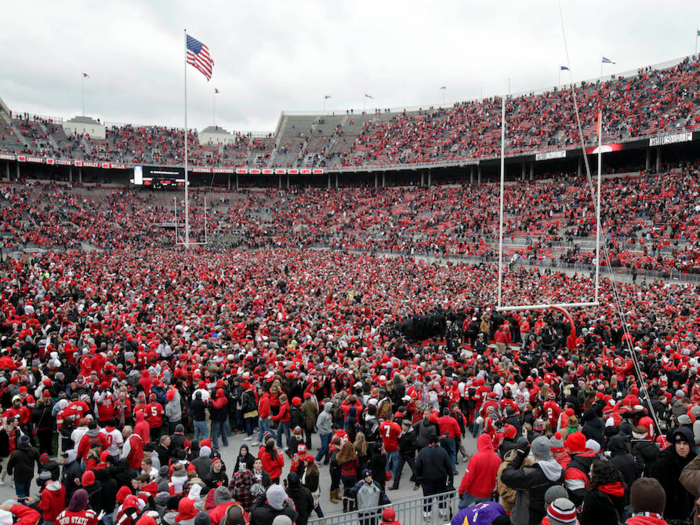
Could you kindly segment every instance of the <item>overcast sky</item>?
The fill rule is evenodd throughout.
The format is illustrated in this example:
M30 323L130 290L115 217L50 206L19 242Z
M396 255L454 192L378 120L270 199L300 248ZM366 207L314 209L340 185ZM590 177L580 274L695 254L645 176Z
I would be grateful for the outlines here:
M216 64L211 82L191 66L188 71L189 126L201 129L213 123L213 89L218 87L216 124L238 131L274 131L281 111L322 110L324 94L333 96L326 102L326 110L362 109L366 92L376 100L367 100L367 109L377 107L429 106L443 101L440 86L446 86L445 102L471 99L506 92L510 76L513 93L556 85L566 55L556 0L442 0L424 1L353 0L342 2L330 0L206 0L30 1L8 0L3 7L3 27L0 33L0 96L11 109L67 118L81 114L81 71L91 76L85 83L86 114L110 122L183 126L183 29L207 45ZM699 1L595 0L581 1L561 0L574 81L598 77L602 55L617 62L604 71L616 74L692 54L700 18Z

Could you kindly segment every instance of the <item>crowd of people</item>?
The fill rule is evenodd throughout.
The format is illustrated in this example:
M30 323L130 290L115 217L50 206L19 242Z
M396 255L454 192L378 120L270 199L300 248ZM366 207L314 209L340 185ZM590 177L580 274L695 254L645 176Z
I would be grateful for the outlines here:
M216 238L230 246L256 247L326 247L334 249L445 257L469 257L487 262L497 258L499 217L499 193L497 185L455 185L424 187L312 189L308 188L249 190L226 193L203 189L191 192L190 213L192 235L199 241L204 241L204 197L208 195L207 218L208 239ZM174 244L174 231L157 225L175 224L175 200L181 224L184 207L181 193L76 187L40 183L32 185L4 184L0 198L2 244L6 252L28 247L73 248L85 242L98 248L149 247ZM609 255L601 264L624 268L662 272L693 273L700 271L700 206L697 162L672 165L662 173L643 172L638 176L620 176L602 181L602 228ZM592 264L595 257L595 223L591 193L583 178L563 175L548 181L537 181L508 186L504 198L504 233L506 258L537 264Z
M492 98L457 103L452 107L397 113L390 118L365 119L359 134L345 138L342 125L327 128L327 134L310 141L313 135L310 131L297 147L298 155L287 156L287 167L338 166L367 166L438 162L498 156L500 152L501 98ZM630 78L615 77L604 82L582 83L575 87L586 141L594 140L599 107L604 107L606 140L618 140L676 131L697 129L700 119L697 95L700 78L700 63L694 55L667 69L642 68ZM16 136L13 128L0 132L0 150L88 160L183 165L183 130L158 126L109 126L105 141L86 136L68 137L56 126L48 126L45 133L27 118L14 120L26 145ZM570 89L555 88L542 93L522 95L509 99L507 105L508 153L524 153L569 147L579 143ZM288 154L288 143L276 145L275 138L257 140L240 133L233 145L221 146L200 145L196 132L188 134L192 166L281 166L274 153Z
M18 500L0 508L27 524L165 523L306 524L313 514L322 518L325 498L366 523L398 523L389 501L405 476L424 499L423 516L472 525L475 512L499 524L627 522L633 525L692 519L699 485L700 385L697 381L698 291L694 286L662 283L628 284L601 282L601 306L572 311L571 322L555 310L501 313L494 309L496 272L490 266L449 265L338 252L297 249L221 250L137 249L128 246L103 252L55 251L3 262L0 268L0 401L4 426L0 429L1 484L11 477ZM558 303L591 300L594 286L588 278L520 268L504 273L504 304ZM246 433L246 442L234 463L221 460L231 431ZM457 489L463 510L453 516L441 497ZM467 453L468 435L477 437L477 454ZM320 486L320 469L328 468L331 485Z

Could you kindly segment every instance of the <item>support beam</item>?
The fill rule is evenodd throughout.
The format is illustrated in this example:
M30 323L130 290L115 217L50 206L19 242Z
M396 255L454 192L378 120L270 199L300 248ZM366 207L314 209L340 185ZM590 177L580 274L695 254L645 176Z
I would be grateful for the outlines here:
M79 184L82 185L83 181L82 171L82 167L79 167L78 170L78 176Z
M69 181L72 185L73 181L73 168L71 165L69 168Z
M579 178L582 174L582 169L583 159L581 158L578 159L577 168L577 176L579 176Z
M235 186L236 191L240 190L239 189L239 175L237 174L236 173Z
M481 185L482 167L479 165L477 169L477 184L480 185Z
M428 185L430 188L431 184L432 174L430 170L428 170Z
M422 170L421 172L421 181L420 183L421 187L425 185L424 176L425 174Z
M231 174L228 174L227 177L227 187L230 191L231 187Z
M530 173L529 178L531 182L534 179L535 165L535 164L533 161L531 164L530 162Z
M382 187L383 189L386 185L386 181L385 172L383 172L382 175Z
M651 158L651 149L647 147L646 151L645 166L645 170L649 170L650 166Z
M526 175L526 164L524 163L522 164L521 173L521 180L524 181L525 181Z
M661 169L662 155L662 150L661 148L657 148L656 165L656 172L659 173Z
M290 187L290 177L288 173L287 175L287 184L286 186L288 190Z
M374 187L377 188L378 188L378 173L375 172L375 178Z
M20 180L20 163L18 162L16 162L16 180Z
M327 189L331 189L331 175L332 174L328 173L327 178Z
M336 173L335 182L335 188L338 189L339 187L339 173Z
M470 185L473 185L474 183L474 176L475 168L476 167L472 166L470 168Z
M282 178L280 174L278 178L279 179L278 184L278 188L281 189L282 187Z
M10 164L8 160L5 164L6 168L6 180L9 181L10 181Z

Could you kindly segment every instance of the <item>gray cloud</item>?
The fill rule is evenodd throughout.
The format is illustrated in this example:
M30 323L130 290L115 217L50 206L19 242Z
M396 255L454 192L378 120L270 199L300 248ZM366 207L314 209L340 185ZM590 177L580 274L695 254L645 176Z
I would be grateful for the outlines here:
M329 110L362 109L364 92L376 97L367 103L368 109L407 105L427 107L442 100L440 86L447 85L446 102L478 97L482 84L484 97L505 92L509 76L514 93L553 86L565 57L557 4L554 0L511 1L419 1L357 0L350 2L269 0L265 2L243 1L124 0L117 2L67 0L62 2L37 1L6 4L3 18L8 21L0 34L0 49L3 55L0 96L13 110L67 117L80 114L80 72L87 71L91 77L86 83L86 113L107 121L183 126L183 28L208 45L216 64L210 84L193 67L188 70L189 124L200 129L212 123L212 89L218 87L217 123L233 130L273 131L281 110L321 110L324 93L333 95L325 107ZM617 61L606 73L627 71L693 53L696 27L700 22L700 5L696 2L606 1L562 2L574 80L594 78L599 74L601 54Z

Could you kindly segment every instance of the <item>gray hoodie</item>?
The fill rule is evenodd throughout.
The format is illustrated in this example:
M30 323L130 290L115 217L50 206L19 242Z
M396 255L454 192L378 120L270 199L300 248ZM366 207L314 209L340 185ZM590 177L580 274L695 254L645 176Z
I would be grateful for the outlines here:
M327 435L332 434L332 422L331 409L333 405L330 401L324 404L324 409L319 416L317 422L317 428L319 435Z
M180 394L176 391L173 399L166 403L164 410L167 417L169 421L174 422L178 422L182 420L181 401Z

